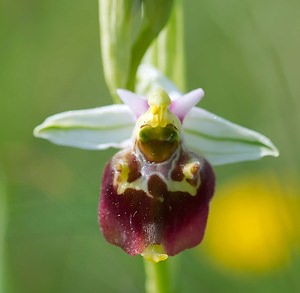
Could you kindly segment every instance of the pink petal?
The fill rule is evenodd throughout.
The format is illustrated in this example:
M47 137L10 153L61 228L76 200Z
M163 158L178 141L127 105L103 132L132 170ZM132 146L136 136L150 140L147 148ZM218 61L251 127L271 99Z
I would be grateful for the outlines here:
M137 118L142 114L147 111L147 110L149 107L146 99L130 91L122 89L117 89L117 92L122 101L131 109L136 116Z
M191 109L203 98L204 94L204 93L203 89L199 88L199 89L194 90L177 99L173 101L170 107L170 111L177 116L180 120L182 122L184 118Z

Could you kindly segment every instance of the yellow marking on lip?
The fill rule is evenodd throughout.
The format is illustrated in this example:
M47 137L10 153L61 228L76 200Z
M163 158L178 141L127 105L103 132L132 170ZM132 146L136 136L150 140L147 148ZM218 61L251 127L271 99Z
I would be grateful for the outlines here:
M193 179L199 170L200 169L200 165L199 162L192 162L185 164L185 165L182 171L186 179Z
M199 173L201 163L195 158L191 158L188 162L181 167L182 169L183 177L181 181L176 181L171 178L172 171L179 157L176 156L176 158L172 157L171 161L167 161L162 163L153 163L145 161L140 161L141 167L140 171L142 175L133 181L128 182L130 171L128 160L125 158L119 158L114 161L114 175L113 184L116 189L117 194L121 195L125 193L127 189L132 189L138 191L142 191L151 198L153 198L149 191L148 186L149 178L153 175L158 175L160 178L166 185L168 192L180 192L185 193L191 196L197 196L197 191L201 183L200 172ZM160 171L164 169L167 170L164 174ZM179 155L179 150L177 150L175 154ZM158 200L163 202L163 197Z
M120 194L124 194L127 188L128 189L141 190L145 192L149 197L153 198L153 196L149 193L148 188L148 179L146 178L141 177L134 181L129 183L127 180L120 180L121 178L120 176L116 176L117 175L116 173L114 182L115 182L115 186L117 186L117 193ZM200 176L197 180L197 182L196 186L191 185L190 183L185 180L186 178L179 182L178 181L174 181L171 179L162 178L160 175L161 180L165 182L167 186L167 190L170 192L180 192L187 193L192 196L196 196L197 195L197 191L201 181L200 180ZM162 202L163 202L163 198L158 200ZM156 172L155 172L151 174L156 174Z
M168 187L168 191L173 192L182 192L187 193L192 196L196 196L197 194L197 190L200 184L200 178L198 178L196 186L193 186L185 180L179 182L177 181L170 180L171 182L167 185Z

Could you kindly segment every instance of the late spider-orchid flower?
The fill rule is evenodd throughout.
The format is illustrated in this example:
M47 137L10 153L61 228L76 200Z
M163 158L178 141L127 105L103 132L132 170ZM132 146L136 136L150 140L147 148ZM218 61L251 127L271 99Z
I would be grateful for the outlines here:
M147 98L125 90L118 90L118 94L124 103L92 109L64 112L50 117L34 130L35 136L47 139L57 144L97 150L113 147L122 149L106 165L103 175L99 213L99 221L103 234L108 241L120 247L131 255L141 254L147 259L157 262L165 259L170 255L174 255L185 249L193 247L201 242L205 229L208 213L209 203L214 191L214 174L210 165L216 165L260 158L267 155L278 156L278 151L269 139L259 133L237 125L195 106L205 94L201 88L183 95L168 88L168 93L162 90L153 91Z

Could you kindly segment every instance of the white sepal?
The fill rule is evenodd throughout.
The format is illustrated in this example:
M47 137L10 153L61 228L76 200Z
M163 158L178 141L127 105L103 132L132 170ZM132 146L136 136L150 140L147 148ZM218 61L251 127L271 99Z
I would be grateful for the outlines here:
M194 107L185 118L183 122L183 133L186 146L190 149L202 155L209 160L212 165L220 165L242 161L255 160L265 156L273 156L277 157L279 153L277 149L271 141L266 137L259 133L233 123L214 114L199 108Z
M131 144L130 138L135 124L135 118L131 110L125 105L112 105L90 109L69 111L57 114L49 117L41 124L34 129L34 136L46 139L56 144L75 147L85 149L99 150L106 149L110 147L119 148L123 148Z

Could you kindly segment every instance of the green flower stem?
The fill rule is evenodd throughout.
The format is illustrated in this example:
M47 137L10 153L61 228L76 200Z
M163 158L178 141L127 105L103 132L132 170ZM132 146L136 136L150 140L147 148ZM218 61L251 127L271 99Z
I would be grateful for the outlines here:
M144 263L146 275L146 293L171 293L171 284L170 280L171 280L168 260L157 263L154 263L144 259Z
M6 283L5 272L6 274L5 267L6 263L5 250L5 244L6 224L6 203L5 190L2 173L0 171L0 292L4 292L6 291L5 287Z

